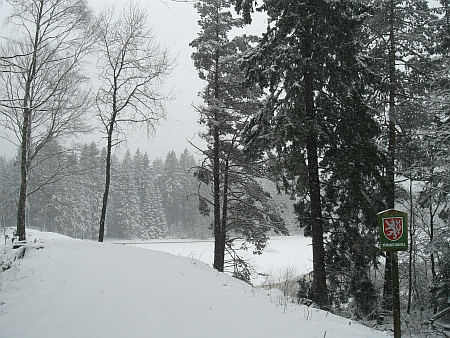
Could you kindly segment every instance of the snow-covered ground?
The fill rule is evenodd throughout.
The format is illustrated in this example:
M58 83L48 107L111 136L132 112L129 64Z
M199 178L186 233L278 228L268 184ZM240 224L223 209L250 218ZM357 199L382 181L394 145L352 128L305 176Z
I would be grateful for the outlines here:
M28 243L21 249L11 249L9 245L0 244L0 261L4 270L0 275L0 338L40 337L54 338L141 337L173 338L193 337L197 338L244 337L272 338L277 337L330 338L335 337L356 338L388 337L385 333L374 331L348 319L341 318L320 310L286 303L279 299L279 292L254 289L249 285L214 270L208 265L191 257L181 257L175 252L170 254L158 251L109 243L101 243L71 239L57 234L28 231Z
M253 285L260 285L266 282L266 275L269 279L276 278L276 274L281 274L288 269L293 272L298 276L312 272L312 254L311 239L303 236L277 236L270 239L262 255L253 255L251 246L247 251L239 250L240 241L235 246L239 255L251 264L255 270L252 280ZM161 251L166 252L175 256L182 256L196 259L212 266L214 254L214 244L213 240L152 240L144 242L132 241L116 241L116 243L123 243L128 246L132 246Z

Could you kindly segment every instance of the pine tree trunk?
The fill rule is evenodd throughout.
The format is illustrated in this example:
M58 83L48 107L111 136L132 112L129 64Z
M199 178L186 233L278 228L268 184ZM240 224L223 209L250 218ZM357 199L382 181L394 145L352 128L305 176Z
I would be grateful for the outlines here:
M313 255L313 275L314 297L314 302L322 308L328 304L328 299L325 266L325 255L323 243L323 222L321 208L321 199L319 175L317 137L318 139L316 128L317 124L314 103L314 94L313 79L310 71L307 66L304 75L304 96L307 121L306 120L308 131L306 145L308 165L308 180L311 214L311 224ZM308 36L303 38L303 51L305 60L311 59L311 42Z
M310 132L308 135L307 147L309 191L311 207L311 226L312 236L313 258L313 271L314 293L314 301L321 307L328 305L328 301L325 268L325 256L323 242L323 223L321 209L320 185L318 171L317 142L315 132Z
M221 215L220 181L219 148L219 129L216 125L214 128L214 133L213 176L214 192L213 190L214 198L214 233L215 241L214 260L213 267L220 272L224 271L225 242L225 238L224 229L222 228Z
M220 262L222 270L218 270L223 272L224 268L225 258L226 238L227 230L226 232L227 226L227 221L228 199L228 171L229 169L227 160L224 168L223 191L222 206L221 225L219 231L218 241L218 245L217 247L219 251L220 255Z
M390 40L388 57L389 65L389 110L388 114L389 118L388 135L389 139L388 150L389 161L386 173L387 175L387 180L386 203L388 209L395 209L395 160L396 132L395 127L396 123L395 112L395 101L396 85L395 68L396 56L394 23L395 13L395 4L393 0L390 0L389 18L390 30ZM389 311L392 307L392 268L392 252L386 252L385 271L385 278L383 292L383 298L382 307Z
M414 248L413 238L414 228L413 224L414 220L413 195L412 182L412 172L410 172L409 189L410 201L409 234L409 250L408 255L409 253L408 260L408 292L407 309L407 313L410 314L412 300L413 284L413 255L414 251L413 246Z
M221 207L220 202L221 202L220 179L220 140L219 127L217 124L219 120L219 114L216 107L215 110L213 132L214 145L213 154L213 180L214 188L213 186L214 202L214 228L215 246L213 267L220 272L224 272L225 246L225 235L221 220ZM214 56L215 69L214 70L214 96L217 100L219 97L219 59L220 53L217 49ZM219 33L217 30L216 35L216 39L219 40Z
M432 251L430 254L431 271L432 275L432 287L431 292L432 298L433 314L437 313L436 289L436 278L437 276L435 264L435 259L434 254ZM430 230L430 242L433 243L434 237L434 214L432 204L432 199L430 196L430 204L429 208L430 218L430 226L429 224Z

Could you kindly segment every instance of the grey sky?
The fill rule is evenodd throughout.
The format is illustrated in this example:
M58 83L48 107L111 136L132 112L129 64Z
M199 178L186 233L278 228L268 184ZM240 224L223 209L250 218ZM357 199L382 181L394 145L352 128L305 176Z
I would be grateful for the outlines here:
M167 120L162 122L156 129L156 135L150 139L133 131L129 133L126 145L122 145L118 151L122 152L127 147L134 153L138 147L142 152L147 152L150 159L159 157L164 159L169 150L175 150L178 154L186 148L193 154L196 150L190 146L186 139L192 140L196 144L201 145L201 141L196 135L201 127L197 124L198 116L191 104L200 104L201 102L197 95L203 86L197 75L190 58L192 50L188 45L196 36L198 29L197 23L198 15L192 4L177 2L163 2L159 0L140 0L141 4L147 7L148 21L153 30L156 41L168 48L170 52L176 59L176 66L166 82L165 91L171 91L175 99L167 103ZM0 155L10 157L16 155L16 146L0 138ZM97 142L100 148L106 145L102 133L83 137L83 141L92 141ZM97 1L89 0L96 11L111 2L105 0ZM6 7L6 2L0 2L0 15L3 22ZM120 10L126 1L120 0L115 3L116 10ZM5 32L4 26L1 32Z
M114 151L121 153L128 147L133 154L138 147L141 152L147 152L150 159L160 158L164 159L170 150L174 150L179 155L186 147L192 155L197 151L186 141L189 140L203 148L204 142L197 136L202 127L198 124L198 114L192 105L201 105L201 100L198 96L198 92L203 88L204 84L198 77L191 58L192 49L188 44L196 37L199 30L197 23L199 17L192 3L181 1L159 0L138 0L142 6L147 7L148 23L153 29L156 41L162 45L165 45L176 59L176 66L166 82L165 91L170 89L175 99L167 103L167 120L162 122L156 129L156 135L150 139L133 131L129 133L126 144ZM0 156L13 157L16 153L16 147L0 138ZM107 144L100 133L82 138L83 142L96 141L101 149ZM244 29L245 33L254 32L261 32L265 27L263 18L251 26ZM97 11L105 5L112 3L107 0L89 0L92 7ZM0 18L3 23L5 13L6 3L0 0ZM120 10L127 0L116 0L115 5L116 10Z

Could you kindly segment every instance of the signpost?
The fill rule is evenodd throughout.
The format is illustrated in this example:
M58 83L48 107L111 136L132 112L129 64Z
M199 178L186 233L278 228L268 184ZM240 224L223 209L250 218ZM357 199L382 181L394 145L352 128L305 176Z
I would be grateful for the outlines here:
M408 250L408 227L407 214L398 210L390 209L378 214L378 219L380 238L380 249L383 251L391 251L391 272L393 295L393 306L394 328L394 338L401 338L400 306L399 289L398 264L398 258L397 251L403 251Z
M407 214L403 212L392 209L385 211L378 214L378 221L380 233L380 243L382 251L403 251L408 250L408 243Z

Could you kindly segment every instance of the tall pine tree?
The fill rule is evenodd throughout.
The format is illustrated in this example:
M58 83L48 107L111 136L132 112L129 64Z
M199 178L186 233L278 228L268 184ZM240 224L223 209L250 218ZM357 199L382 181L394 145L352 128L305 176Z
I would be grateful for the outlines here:
M329 304L325 264L324 233L337 224L340 232L357 217L362 205L352 205L352 210L347 213L338 210L340 204L353 204L346 193L353 190L363 197L367 179L372 180L374 173L364 169L372 160L370 155L377 154L373 139L377 132L377 126L364 102L363 70L359 61L360 53L359 35L366 8L352 1L274 1L268 0L263 2L261 9L269 16L267 31L246 59L249 80L269 92L264 109L254 117L248 129L248 146L254 154L258 154L257 149L267 151L268 160L272 159L274 171L286 189L290 190L297 198L296 210L300 223L313 238L313 270L314 300L321 308ZM341 201L330 204L332 194L338 194ZM331 220L341 217L336 224ZM356 230L358 237L363 235ZM370 153L360 158L366 152Z
M189 44L196 49L192 56L200 78L206 82L206 86L201 95L206 105L198 108L200 115L200 123L205 124L207 131L201 136L206 140L208 148L202 152L206 156L196 175L200 182L213 185L210 198L201 195L202 208L205 212L208 208L203 208L209 203L213 210L213 228L215 240L214 259L214 267L219 271L224 271L226 246L231 247L232 239L230 233L241 234L246 240L256 244L257 251L261 250L267 239L266 232L270 229L287 233L283 223L254 177L258 172L248 162L244 162L241 143L244 126L250 115L259 105L260 89L243 86L243 73L239 66L241 56L248 50L253 38L246 36L238 36L230 40L229 35L232 29L243 27L243 20L232 16L230 9L231 2L227 0L209 0L197 3L196 7L200 15L199 25L201 30L197 38ZM255 217L247 217L253 213Z

